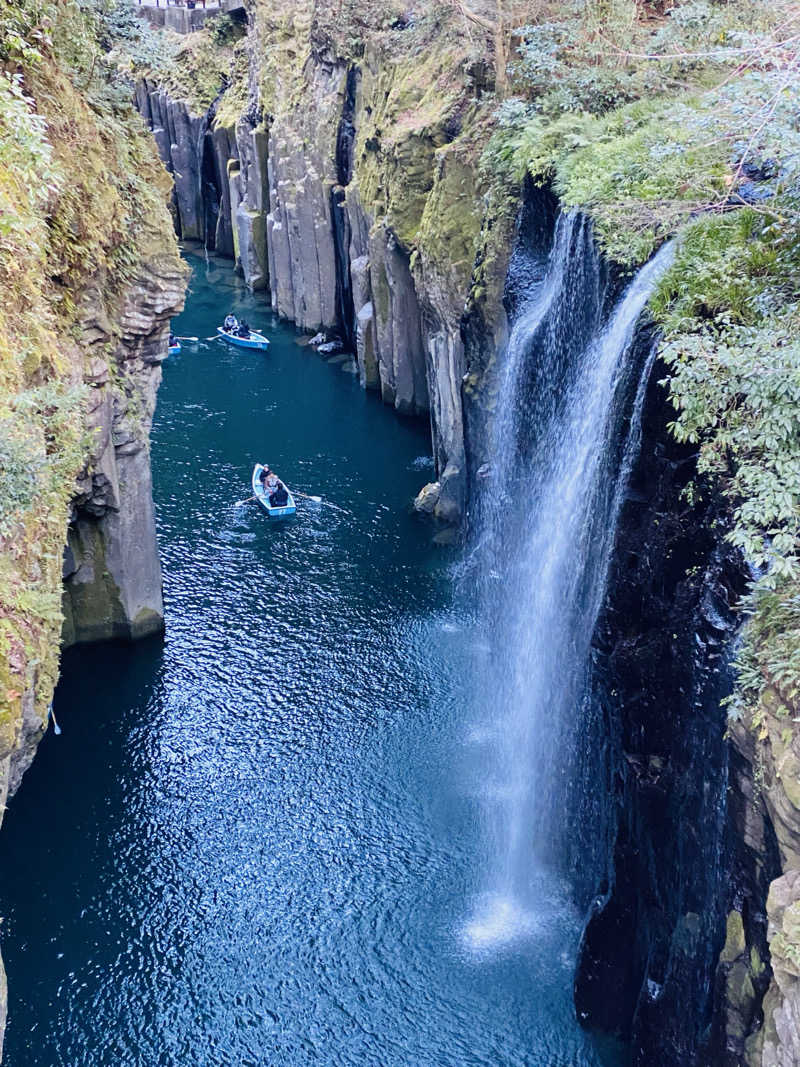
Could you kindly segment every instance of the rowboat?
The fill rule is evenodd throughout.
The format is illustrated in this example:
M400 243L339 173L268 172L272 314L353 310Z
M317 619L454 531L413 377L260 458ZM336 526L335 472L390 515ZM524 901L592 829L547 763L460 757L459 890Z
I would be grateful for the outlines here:
M270 342L265 336L255 331L251 330L248 337L240 337L233 333L225 330L223 327L217 327L217 333L230 343L240 347L259 350L266 350Z
M179 340L168 346L168 355L175 355L181 352L181 345Z
M260 480L260 476L263 469L263 464L255 464L252 476L252 487L254 496L267 512L271 519L282 518L296 514L296 505L293 497L287 488L288 498L286 505L279 507L272 506L269 502L268 496Z

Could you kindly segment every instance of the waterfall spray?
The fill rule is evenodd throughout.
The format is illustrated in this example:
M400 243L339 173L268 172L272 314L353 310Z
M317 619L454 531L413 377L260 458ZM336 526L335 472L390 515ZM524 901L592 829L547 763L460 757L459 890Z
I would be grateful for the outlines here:
M617 519L639 438L639 422L652 355L643 361L631 358L637 323L660 275L672 259L672 246L665 246L634 278L609 314L604 314L605 282L588 220L578 214L559 217L545 279L516 313L498 391L492 480L477 552L482 620L491 652L489 670L476 671L482 762L487 771L481 796L487 833L486 887L477 912L464 931L469 942L482 946L506 942L528 927L537 905L532 887L537 870L557 869L563 847L567 755L580 714L592 635L602 603Z

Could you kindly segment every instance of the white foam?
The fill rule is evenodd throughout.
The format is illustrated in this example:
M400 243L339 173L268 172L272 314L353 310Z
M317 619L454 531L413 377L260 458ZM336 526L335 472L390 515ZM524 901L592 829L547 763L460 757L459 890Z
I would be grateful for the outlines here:
M462 941L468 947L477 951L483 951L504 947L532 933L536 925L534 915L520 906L513 897L497 894L492 894L482 900L477 913L465 925L462 931Z

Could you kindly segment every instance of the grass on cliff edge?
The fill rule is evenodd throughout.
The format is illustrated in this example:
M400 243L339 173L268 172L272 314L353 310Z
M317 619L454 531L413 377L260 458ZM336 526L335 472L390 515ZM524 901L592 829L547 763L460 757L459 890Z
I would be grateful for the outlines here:
M650 305L663 331L660 353L667 372L663 380L677 413L670 427L677 438L698 446L698 477L691 492L722 491L730 504L729 540L744 552L757 577L743 608L748 614L731 713L758 717L763 690L774 685L795 712L800 702L800 245L800 134L797 119L799 15L792 3L743 0L721 5L694 0L649 15L628 0L609 0L614 32L597 19L597 5L582 4L578 18L567 19L565 5L551 5L549 17L521 31L514 99L505 102L483 161L486 172L552 183L565 206L591 214L599 244L610 258L632 269L671 236L680 238L676 258Z
M125 0L109 0L108 9L103 12L103 27L110 49L109 59L119 71L131 78L146 77L163 87L173 99L184 101L193 114L204 114L217 97L233 83L239 82L247 64L243 48L244 26L229 15L220 13L208 18L201 29L186 35L180 35L168 29L155 29L136 15L132 5Z
M114 312L142 257L155 247L175 247L165 202L170 184L130 103L130 88L113 75L104 53L102 8L74 3L58 4L45 0L0 1L0 284L6 297L0 315L0 727L0 754L11 750L24 692L34 686L39 709L47 707L56 675L60 628L61 561L70 497L91 445L83 429L83 354L80 342L86 292L95 286L94 302L114 337Z

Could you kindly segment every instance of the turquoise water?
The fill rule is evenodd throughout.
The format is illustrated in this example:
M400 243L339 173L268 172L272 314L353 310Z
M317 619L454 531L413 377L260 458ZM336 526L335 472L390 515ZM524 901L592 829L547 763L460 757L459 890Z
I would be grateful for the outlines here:
M175 332L209 335L231 305L272 338L269 354L235 350L219 342L189 346L166 363L153 436L155 492L165 585L166 639L70 650L54 705L64 733L48 735L3 824L0 871L3 951L10 977L7 1067L246 1067L250 1065L542 1065L546 1067L607 1067L621 1061L576 1026L571 1007L572 966L579 925L562 886L543 882L541 906L516 939L497 945L469 928L480 878L482 769L469 740L474 714L467 665L475 662L468 619L451 605L456 554L432 546L429 529L410 514L409 501L431 473L426 425L398 419L337 365L327 364L242 288L227 265L189 257L195 271L191 294ZM255 460L268 461L291 487L320 494L337 508L301 502L296 519L272 524L255 505L241 505Z

